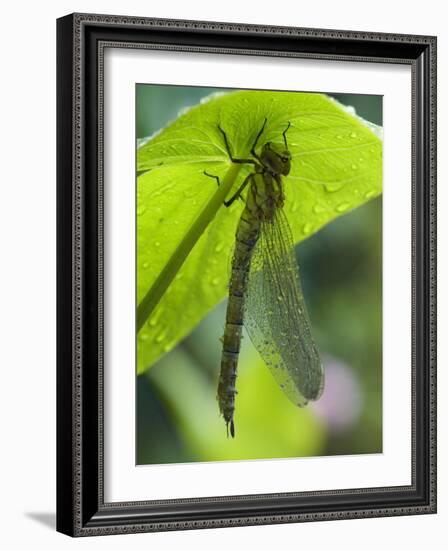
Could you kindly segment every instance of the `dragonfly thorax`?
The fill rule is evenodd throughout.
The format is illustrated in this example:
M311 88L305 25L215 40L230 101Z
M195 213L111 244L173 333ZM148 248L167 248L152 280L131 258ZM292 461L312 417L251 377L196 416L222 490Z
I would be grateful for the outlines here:
M274 177L268 170L264 170L254 176L248 196L248 201L247 205L252 214L259 220L272 220L277 209L283 207L284 199L283 186L281 176L277 173Z

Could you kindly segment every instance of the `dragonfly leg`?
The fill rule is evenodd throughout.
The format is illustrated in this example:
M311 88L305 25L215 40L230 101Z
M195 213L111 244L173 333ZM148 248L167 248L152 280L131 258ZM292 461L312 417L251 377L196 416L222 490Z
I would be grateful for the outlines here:
M225 201L224 200L224 204L227 208L231 206L235 200L239 198L243 200L241 194L253 176L253 174L249 174L235 193L229 200ZM205 171L204 170L203 174L214 179L216 179L218 186L220 185L220 180L218 176L210 174Z
M203 174L214 179L216 179L218 186L220 185L220 180L218 176L214 175L208 173L204 170Z
M291 124L288 120L288 124L286 128L283 133L282 133L286 149L288 149L286 134L289 129L291 125Z
M259 132L258 133L250 151L253 156L260 162L262 161L255 151L258 141L262 134L265 128L267 122L267 118L265 116L264 122Z
M223 135L228 155L232 162L240 164L250 164L257 165L256 161L252 159L244 159L234 158L232 155L228 141L227 136L224 130L218 125L219 130L220 130Z
M139 171L137 171L137 177L139 177L144 174L151 171L152 170L157 167L163 165L163 161L159 163L159 164L154 167L147 169Z
M236 199L241 198L242 200L241 194L242 192L251 180L252 179L254 174L249 174L244 180L243 182L235 193L229 200L223 202L226 207L230 207Z

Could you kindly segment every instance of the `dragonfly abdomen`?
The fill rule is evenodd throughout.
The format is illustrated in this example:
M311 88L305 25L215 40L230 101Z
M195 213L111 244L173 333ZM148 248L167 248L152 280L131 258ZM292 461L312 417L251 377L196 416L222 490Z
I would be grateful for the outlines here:
M235 407L236 384L238 360L241 342L244 317L244 299L246 291L252 253L258 239L260 226L259 222L251 213L247 206L243 212L236 233L236 239L229 286L229 295L226 316L226 321L224 334L220 376L218 388L218 399L221 412L233 438L234 435L234 424L233 419Z

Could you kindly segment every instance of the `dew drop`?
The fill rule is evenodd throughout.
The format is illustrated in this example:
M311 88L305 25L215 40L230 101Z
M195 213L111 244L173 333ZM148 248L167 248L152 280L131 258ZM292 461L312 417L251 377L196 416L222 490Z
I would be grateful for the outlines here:
M352 164L351 166L352 170L357 170L358 168L359 167L355 164Z
M357 137L357 133L355 132L351 132L350 136L351 138L355 138Z
M315 204L317 205L314 205L313 210L314 213L319 214L325 212L325 207L319 204Z
M144 269L148 268L149 264L150 263L146 261L146 262L143 263L142 266Z
M303 226L302 231L304 235L308 235L311 232L312 228L312 224L310 223L305 223Z
M139 216L143 215L146 211L147 209L146 207L141 205L137 209L137 215Z
M376 194L374 190L369 190L371 191L366 192L364 196L365 196L366 199L369 199L375 196L375 194Z
M157 240L154 244L155 247L158 248L160 247L161 243L158 241Z
M139 336L139 337L141 341L145 341L148 340L149 336L147 333L141 333Z
M220 280L220 278L218 277L214 277L211 281L212 286L217 286L219 284Z
M221 241L221 243L218 243L215 247L214 251L218 253L222 251L224 247L224 245Z
M291 212L295 213L297 211L298 207L298 205L296 201L294 201L291 207Z
M337 191L342 188L341 184L337 183L332 183L334 184L325 184L324 186L325 190L329 193L332 193Z
M165 344L162 349L163 349L163 352L167 352L170 351L171 347L171 345L169 344Z
M157 324L157 322L155 318L151 318L149 321L149 325L152 327L155 327Z
M160 344L165 338L165 333L160 333L156 336L155 341L156 343Z
M342 139L342 135L339 134L335 137L338 139Z
M344 212L349 209L350 205L350 204L345 202L340 204L336 207L336 211L339 212Z

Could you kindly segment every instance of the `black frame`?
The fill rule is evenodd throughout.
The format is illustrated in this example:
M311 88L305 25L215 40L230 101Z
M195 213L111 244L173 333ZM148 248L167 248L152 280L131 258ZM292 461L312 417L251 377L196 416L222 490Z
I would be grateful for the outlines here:
M431 513L436 513L436 128L436 38L432 37L190 21L167 20L88 14L73 14L57 20L57 232L58 329L57 376L57 530L72 536L83 536L180 529L187 529ZM105 503L103 496L102 461L102 411L103 395L102 330L103 193L102 164L103 50L110 46L125 48L149 48L242 54L407 64L412 66L412 218L412 288L413 292L412 347L412 485L399 487L207 498L162 501Z

